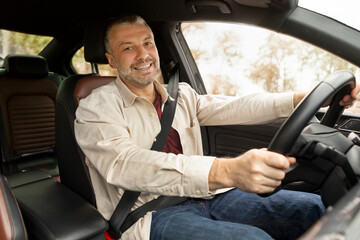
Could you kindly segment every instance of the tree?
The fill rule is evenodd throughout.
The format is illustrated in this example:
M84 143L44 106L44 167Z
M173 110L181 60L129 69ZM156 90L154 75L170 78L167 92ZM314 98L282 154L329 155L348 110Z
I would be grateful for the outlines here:
M209 93L216 94L223 94L236 95L237 89L235 79L229 77L226 73L229 73L229 69L233 69L239 66L243 58L242 50L242 37L241 33L229 30L225 30L223 25L207 23L187 23L182 25L182 29L188 43L193 56L202 74L203 79ZM221 34L218 34L217 30L221 30ZM215 65L213 59L217 59L216 64Z
M223 60L223 64L225 64L231 67L234 67L236 63L238 63L242 60L243 56L242 52L241 51L241 36L231 31L226 31L222 34L217 36L216 45L214 46L211 58L216 57Z
M304 67L309 67L313 68L316 73L315 80L319 82L332 73L339 70L349 70L355 74L357 69L354 65L332 54L317 47L310 45L304 45L303 50L304 48L304 53L302 56L301 61Z
M278 37L273 34L269 34L265 44L260 49L256 62L252 63L248 71L249 78L253 80L253 83L262 84L265 91L274 92L293 91L296 87L296 83L294 80L295 73L291 70L295 67L290 65L295 61L294 56L298 55L300 51L299 52L298 44L290 39Z
M338 70L345 69L355 73L357 68L351 64L332 54L312 45L299 41L295 39L273 33L268 36L266 43L260 48L258 61L254 62L248 71L248 76L256 83L262 84L265 90L271 92L293 91L297 89L297 84L301 83L304 71L308 73L306 77L311 79L312 83L316 83L322 81L325 77Z
M237 93L237 86L233 83L230 81L229 76L225 75L210 75L211 83L212 83L210 89L208 89L208 92L212 94L217 94L231 96L235 96Z

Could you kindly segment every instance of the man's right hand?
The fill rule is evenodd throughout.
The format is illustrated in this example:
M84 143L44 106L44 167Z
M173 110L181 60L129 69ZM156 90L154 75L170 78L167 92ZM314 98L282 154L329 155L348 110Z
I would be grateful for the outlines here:
M237 157L233 158L217 158L215 159L209 174L209 190L213 191L217 189L229 187L235 187L245 192L260 193L266 193L274 191L281 183L285 176L285 172L290 166L296 162L295 158L291 157L287 157L281 154L269 151L265 149L252 149Z

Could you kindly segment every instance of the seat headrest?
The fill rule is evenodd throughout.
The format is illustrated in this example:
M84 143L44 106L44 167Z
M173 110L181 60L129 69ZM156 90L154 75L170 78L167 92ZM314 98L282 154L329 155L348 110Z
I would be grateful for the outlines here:
M3 65L6 69L9 76L15 77L38 78L43 78L48 76L49 72L48 65L46 59L40 56L28 55L14 54L10 54L5 57Z
M106 49L105 51L104 38L105 34L107 25L107 22L104 20L96 20L89 24L86 29L84 39L84 56L86 61L92 63L102 64L106 64L108 63L107 59L105 55Z

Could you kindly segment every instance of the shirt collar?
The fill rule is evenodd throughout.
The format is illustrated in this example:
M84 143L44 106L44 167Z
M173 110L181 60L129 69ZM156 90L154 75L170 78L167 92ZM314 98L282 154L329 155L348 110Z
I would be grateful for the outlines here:
M132 105L135 101L137 98L141 98L142 97L138 96L129 90L122 80L118 77L117 78L115 82L115 83L123 99L124 103L124 107L128 107ZM154 83L156 91L161 95L162 100L163 104L169 97L171 101L172 100L173 100L167 92L165 87L155 80Z

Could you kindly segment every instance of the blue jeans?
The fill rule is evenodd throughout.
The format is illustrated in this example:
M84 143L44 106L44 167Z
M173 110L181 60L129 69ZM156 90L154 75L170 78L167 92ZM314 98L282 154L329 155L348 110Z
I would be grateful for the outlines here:
M178 205L161 210L152 214L152 219L150 237L151 240L164 240L168 239L191 240L198 240L202 239L211 240L223 240L239 239L246 240L269 239L296 239L303 233L323 215L325 209L319 196L314 194L299 192L282 190L272 196L265 198L260 197L255 194L247 193L234 189L209 200L197 199L190 199Z

